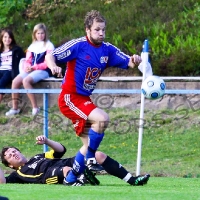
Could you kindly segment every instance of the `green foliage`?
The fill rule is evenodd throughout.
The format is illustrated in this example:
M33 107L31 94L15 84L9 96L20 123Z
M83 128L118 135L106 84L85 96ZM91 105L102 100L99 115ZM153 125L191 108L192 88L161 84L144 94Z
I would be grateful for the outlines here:
M0 124L6 124L8 121L9 120L5 117L0 117Z
M31 2L31 0L1 0L0 3L1 16L0 19L0 27L3 28L9 27L9 26L13 24L14 20L14 16L13 13L18 14L16 13L24 12L22 11L26 8L27 4L30 4Z
M28 123L27 124L31 122L32 120L32 118L30 117L23 116L19 119L24 123Z
M149 39L150 49L150 53L154 74L165 76L196 76L200 75L200 63L198 58L200 51L200 30L199 32L200 20L199 16L200 8L200 4L194 0L184 0L186 1L172 0L165 1L139 0L132 1L124 0L114 0L110 1L106 0L88 0L78 0L74 1L68 0L49 1L43 0L33 0L32 4L24 11L24 9L30 1L12 1L6 6L1 1L0 5L5 7L2 12L3 14L0 20L13 28L18 42L25 50L30 43L32 30L34 25L39 22L44 22L47 26L49 30L51 40L56 46L62 43L73 38L79 37L85 34L84 29L83 22L86 12L92 9L97 9L104 15L107 20L107 27L106 40L115 45L128 54L140 53L142 49L142 44L145 39ZM16 8L15 4L19 5ZM13 15L10 14L12 11Z
M5 104L0 104L0 112L5 110L6 107Z
M140 53L142 49L142 44L145 39L149 39L150 49L150 53L154 74L165 76L198 76L200 73L200 62L198 58L200 51L200 41L199 32L200 20L199 16L200 8L200 4L194 0L187 0L183 1L175 0L164 1L138 0L132 0L128 1L116 0L111 1L103 0L99 1L95 0L91 0L87 1L83 0L71 1L67 0L53 1L42 1L34 0L32 4L26 11L24 17L13 11L14 15L12 27L16 33L17 41L25 50L31 42L31 35L33 26L39 22L45 22L49 30L51 40L56 46L62 43L73 38L79 37L85 34L83 24L84 17L87 11L94 9L100 10L107 19L107 29L106 40L112 43L128 54ZM20 1L21 9L25 5ZM6 9L10 10L14 2Z

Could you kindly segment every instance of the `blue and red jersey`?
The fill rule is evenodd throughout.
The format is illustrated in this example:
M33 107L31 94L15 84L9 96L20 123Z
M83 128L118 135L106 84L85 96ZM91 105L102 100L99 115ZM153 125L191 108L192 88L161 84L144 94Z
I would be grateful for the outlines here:
M103 42L100 46L96 46L89 41L86 37L82 37L77 39L72 40L55 49L52 54L55 58L56 63L67 63L67 68L62 84L62 89L67 93L74 93L86 96L90 96L92 92L95 88L98 80L103 71L108 67L116 67L126 69L128 69L128 65L130 57L122 52L115 46L109 43Z

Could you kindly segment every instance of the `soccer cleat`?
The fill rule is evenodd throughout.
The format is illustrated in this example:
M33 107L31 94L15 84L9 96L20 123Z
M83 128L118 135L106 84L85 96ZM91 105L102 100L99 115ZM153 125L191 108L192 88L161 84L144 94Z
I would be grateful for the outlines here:
M87 167L89 168L89 170L97 172L97 171L101 171L105 169L98 163L97 162L95 158L89 158L86 163Z
M144 176L140 176L136 177L136 179L133 185L136 186L141 186L145 184L147 184L148 180L149 180L150 174L145 174Z
M68 186L83 186L84 184L84 183L78 180L77 180L74 182L68 182L64 179L63 181L63 185Z
M78 180L84 184L90 184L88 180L86 178L84 174L81 174L81 175L77 177L77 181Z
M11 109L7 112L6 113L5 115L8 116L13 116L20 113L20 109L14 110L16 109Z
M100 181L96 178L94 173L90 170L89 169L86 165L86 167L84 171L84 175L87 181L92 185L99 185L100 183Z

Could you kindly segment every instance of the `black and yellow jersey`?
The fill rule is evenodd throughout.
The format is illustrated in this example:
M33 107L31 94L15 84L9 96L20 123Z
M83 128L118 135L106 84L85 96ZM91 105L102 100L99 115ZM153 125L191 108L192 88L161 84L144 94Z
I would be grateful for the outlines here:
M39 184L40 183L44 183L42 184L48 183L47 179L50 178L54 177L54 171L58 168L66 166L72 167L74 159L75 158L62 159L60 158L64 155L66 151L65 146L63 152L56 152L53 150L46 152L47 153L38 154L33 157L23 166L22 166L17 170L13 172L5 178L6 178L6 183L35 183ZM59 182L56 178L54 181L50 183L59 183Z

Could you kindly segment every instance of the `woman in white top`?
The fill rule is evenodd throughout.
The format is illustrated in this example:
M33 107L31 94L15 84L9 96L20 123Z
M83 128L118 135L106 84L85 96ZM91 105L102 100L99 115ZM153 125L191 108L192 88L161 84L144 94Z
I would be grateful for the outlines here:
M24 88L27 89L33 89L33 84L34 84L40 81L40 80L48 78L51 74L51 72L47 66L46 62L45 61L45 55L49 53L54 50L54 46L48 39L46 26L42 23L35 25L32 35L32 44L29 46L27 51L25 60L20 63L20 74L13 80L12 85L12 89L18 89L23 84ZM13 93L12 96L12 109L10 109L7 113L6 111L6 116L9 116L14 115L20 113L20 109L18 108L19 98L19 94L17 93ZM32 114L33 116L37 114L39 112L39 108L34 94L30 93L27 94L31 102L32 106Z

